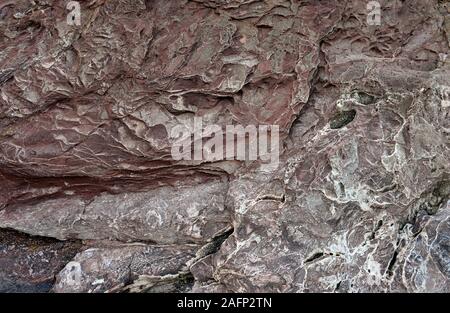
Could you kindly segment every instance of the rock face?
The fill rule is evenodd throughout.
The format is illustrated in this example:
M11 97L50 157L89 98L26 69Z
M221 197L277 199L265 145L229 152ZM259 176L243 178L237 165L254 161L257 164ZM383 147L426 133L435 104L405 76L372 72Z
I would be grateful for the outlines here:
M0 292L48 292L52 287L55 275L83 248L79 241L71 241L61 242L57 240L49 238L35 237L31 238L25 235L9 230L0 230Z
M110 244L106 246L91 248L80 253L70 262L65 267L59 274L53 289L56 292L63 292L67 291L76 292L102 292L122 288L126 285L131 283L138 278L143 275L158 277L168 277L183 270L186 263L195 257L195 253L198 248L195 246L165 246L138 244L120 244L112 245Z
M366 0L275 0L265 1L223 0L147 0L79 1L81 24L70 22L64 0L20 0L0 2L0 191L0 273L0 291L107 292L218 292L450 292L450 1L435 0L380 0L380 23L372 23ZM174 130L180 127L191 132L198 117L205 127L234 125L279 126L279 164L268 168L263 160L209 159L180 160L173 157ZM211 136L204 133L199 138L194 136L192 150Z

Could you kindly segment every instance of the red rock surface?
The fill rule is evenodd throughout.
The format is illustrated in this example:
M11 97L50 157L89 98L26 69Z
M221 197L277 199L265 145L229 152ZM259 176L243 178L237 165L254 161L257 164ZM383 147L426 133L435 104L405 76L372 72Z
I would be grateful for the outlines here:
M81 25L68 25L66 2L54 0L0 1L0 191L0 227L49 238L48 241L2 231L0 255L0 286L10 290L41 291L36 283L44 282L56 292L152 291L323 292L450 291L450 213L449 190L450 69L449 64L450 2L435 0L381 0L381 25L368 25L366 0L266 0L200 0L190 1L142 0L80 1ZM277 125L280 129L280 162L277 168L266 169L260 160L176 161L171 154L173 128L182 126L189 130L195 117L202 119L204 125ZM12 277L3 274L17 269L11 258L25 258L31 244L39 251L54 251L50 263L46 264L36 253ZM39 275L25 273L27 267L39 269Z

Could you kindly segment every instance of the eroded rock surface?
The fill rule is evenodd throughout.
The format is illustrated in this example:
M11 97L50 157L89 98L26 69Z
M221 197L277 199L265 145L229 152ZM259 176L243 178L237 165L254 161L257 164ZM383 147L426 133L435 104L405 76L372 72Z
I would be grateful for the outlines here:
M80 253L70 262L65 267L59 274L52 290L56 292L98 292L113 291L124 287L143 275L157 277L161 277L182 271L187 265L188 261L195 258L195 252L199 249L195 245L187 246L181 246L175 245L169 246L165 246L138 244L108 244L110 245L100 247L90 248Z
M450 133L450 2L439 0L381 0L381 25L368 25L366 0L279 0L257 1L226 0L81 1L81 25L68 25L66 3L58 0L0 1L0 217L0 227L43 237L29 253L36 239L8 231L0 234L0 287L6 290L70 292L135 292L186 291L209 292L450 292ZM194 118L201 118L204 125L278 125L280 129L280 163L268 169L262 161L215 160L175 160L170 152L175 140L171 134L177 126L192 131ZM10 261L31 253L25 264ZM26 269L36 267L40 271L25 273Z
M0 230L0 292L48 292L54 283L57 274L82 248L81 242L77 241L70 241L62 242L51 238L35 237L30 237L11 230Z

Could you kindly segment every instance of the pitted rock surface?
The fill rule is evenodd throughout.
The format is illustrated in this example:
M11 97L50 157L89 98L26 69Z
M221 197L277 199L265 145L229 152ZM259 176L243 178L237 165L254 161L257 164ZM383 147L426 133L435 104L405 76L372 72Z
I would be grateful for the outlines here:
M381 25L367 24L367 1L359 0L192 0L81 1L81 25L68 25L65 0L0 1L0 229L0 289L10 291L97 292L150 292L450 292L450 1L437 0L381 0ZM274 168L266 168L262 161L216 160L175 160L171 154L173 128L182 126L191 131L194 119L201 118L204 125L278 125L280 130L280 163Z

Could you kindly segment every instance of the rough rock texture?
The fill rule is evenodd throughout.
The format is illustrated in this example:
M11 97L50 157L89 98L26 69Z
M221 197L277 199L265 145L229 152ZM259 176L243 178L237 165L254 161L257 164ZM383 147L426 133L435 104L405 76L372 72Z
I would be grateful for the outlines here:
M95 292L147 291L246 292L450 292L450 56L450 2L441 0L381 0L381 25L368 25L366 0L179 0L102 0L80 1L82 26L68 25L66 2L57 0L0 1L0 192L0 227L23 232L0 231L0 290L14 291ZM280 164L268 170L261 161L177 161L171 157L172 130L179 125L191 130L194 117L201 117L204 125L280 125Z
M76 254L81 248L81 243L76 241L71 241L61 242L51 238L31 237L9 230L0 230L0 292L48 292L52 287L55 277L58 273Z
M76 292L102 292L121 288L131 283L141 275L156 276L154 277L169 275L180 272L188 261L195 257L196 246L160 246L158 245L150 246L142 244L129 244L127 245L109 245L105 247L99 247L87 249L79 254L70 262L65 267L59 274L53 289L56 292L63 292L67 291Z

